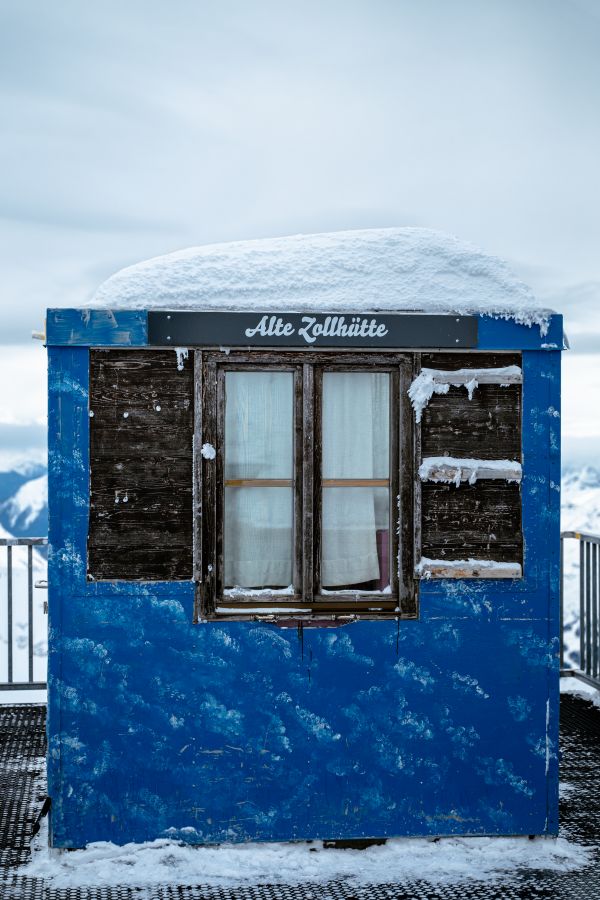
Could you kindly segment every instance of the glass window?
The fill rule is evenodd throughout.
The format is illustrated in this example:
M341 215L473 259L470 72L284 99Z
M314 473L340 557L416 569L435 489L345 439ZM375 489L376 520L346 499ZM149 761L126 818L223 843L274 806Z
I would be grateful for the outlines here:
M410 355L401 353L339 354L334 352L233 350L229 353L202 352L202 378L201 441L215 445L215 460L201 460L202 515L197 520L198 607L206 617L261 618L268 616L336 619L350 616L391 617L416 611L413 542L400 548L400 523L413 520L412 420L407 392L414 366ZM410 459L410 471L400 472L400 459Z
M364 372L329 372L323 374L322 423L322 540L321 581L326 590L348 590L380 591L389 590L390 580L389 538L390 526L390 389L388 373Z
M293 471L294 465L293 372L234 371L225 373L224 490L224 588L287 588L293 582Z

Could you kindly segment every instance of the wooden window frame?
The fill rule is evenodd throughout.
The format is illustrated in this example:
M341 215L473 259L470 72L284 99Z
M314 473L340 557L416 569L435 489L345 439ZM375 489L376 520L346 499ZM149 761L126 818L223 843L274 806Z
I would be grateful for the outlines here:
M418 614L417 581L414 576L415 546L415 451L416 431L407 391L414 376L414 353L364 352L247 351L216 352L195 350L194 498L194 579L196 583L195 621L210 619L227 620L267 620L290 624L311 621L315 624L356 619L416 618ZM251 593L225 597L222 582L223 565L224 457L225 375L227 371L287 371L294 374L294 548L293 571L294 595L266 591L263 596ZM390 530L391 594L345 592L320 594L322 380L324 371L365 371L390 373ZM217 450L215 459L204 459L199 449L208 442Z

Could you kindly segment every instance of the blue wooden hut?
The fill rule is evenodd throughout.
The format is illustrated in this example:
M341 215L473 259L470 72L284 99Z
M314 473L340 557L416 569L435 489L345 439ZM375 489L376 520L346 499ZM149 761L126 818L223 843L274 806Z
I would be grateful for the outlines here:
M413 228L218 246L164 258L114 276L88 308L48 310L46 339L49 359L49 784L52 846L77 848L101 839L122 843L168 836L193 843L311 839L348 840L410 835L555 834L558 826L559 458L561 316L536 309L526 289L496 260L446 237Z

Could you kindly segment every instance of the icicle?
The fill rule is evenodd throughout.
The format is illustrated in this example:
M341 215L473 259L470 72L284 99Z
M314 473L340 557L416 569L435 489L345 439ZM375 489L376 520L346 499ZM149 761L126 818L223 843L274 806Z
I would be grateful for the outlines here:
M188 348L179 347L174 348L176 354L177 362L177 367L178 371L183 371L184 367L184 361L188 359L189 353Z

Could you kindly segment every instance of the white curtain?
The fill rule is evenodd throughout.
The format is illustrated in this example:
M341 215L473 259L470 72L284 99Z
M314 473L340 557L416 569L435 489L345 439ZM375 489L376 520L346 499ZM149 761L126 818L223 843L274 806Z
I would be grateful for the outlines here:
M288 372L227 372L226 377L225 449L225 480L240 479L292 479L294 458L293 441L293 374ZM224 566L224 583L226 587L287 587L292 583L293 487L225 487Z
M226 376L225 479L293 479L293 374L274 372L228 372ZM389 478L389 377L386 373L325 372L323 388L323 479ZM286 587L292 582L293 524L293 487L225 487L224 575L225 587ZM323 491L322 584L329 589L381 579L376 532L389 529L389 488L359 487L325 487Z
M324 481L330 479L387 478L389 470L389 376L384 373L351 372L347 373L325 372L323 379L323 417L322 438L323 454L322 477ZM359 584L379 579L381 574L376 541L376 530L388 528L389 510L388 488L360 487L323 487L322 536L323 549L321 569L323 586L330 589L345 585Z

